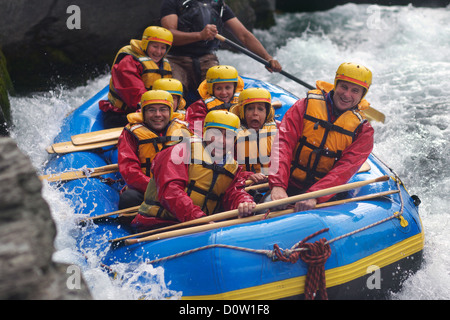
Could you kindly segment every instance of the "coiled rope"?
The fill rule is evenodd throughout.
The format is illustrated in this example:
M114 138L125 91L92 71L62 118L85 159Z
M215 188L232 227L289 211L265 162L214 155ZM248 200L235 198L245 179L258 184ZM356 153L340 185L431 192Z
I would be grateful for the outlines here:
M274 246L274 251L278 259L282 261L293 263L297 262L299 256L308 266L308 271L306 276L304 293L306 300L314 300L316 291L319 290L320 297L323 301L328 299L326 288L325 266L324 266L326 261L331 254L331 249L325 238L323 238L313 243L305 243L310 239L320 234L329 230L327 227L307 237L293 247L294 249L299 248L304 250L292 252L288 257L284 256L276 243Z

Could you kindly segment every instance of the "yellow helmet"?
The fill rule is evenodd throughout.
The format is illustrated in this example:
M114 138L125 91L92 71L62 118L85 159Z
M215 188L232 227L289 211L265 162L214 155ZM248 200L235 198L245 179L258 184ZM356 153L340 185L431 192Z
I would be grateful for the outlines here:
M177 108L177 109L173 111L185 110L184 109L186 105L186 102L183 96L183 87L182 83L178 80L174 78L163 78L156 80L153 84L152 89L155 90L164 90L168 92L173 95L177 95L180 96Z
M144 93L141 98L141 109L143 113L146 106L157 104L161 104L166 105L169 107L170 111L170 118L172 117L173 109L173 99L172 95L168 92L163 90L151 90Z
M341 80L353 83L358 85L366 89L363 98L368 90L372 82L372 73L369 69L362 65L353 63L342 63L337 70L334 83L336 89L337 81Z
M182 83L178 80L174 78L160 78L162 79L157 79L153 84L152 89L155 90L164 90L172 94L178 95L182 97L183 97L183 88Z
M269 91L263 88L249 88L244 90L240 93L238 101L239 107L239 113L238 115L242 121L245 119L245 106L251 103L260 102L265 103L266 107L266 120L274 118L274 110L271 103L271 95Z
M214 110L209 112L208 112L204 120L203 133L209 128L219 128L229 130L235 133L239 130L240 126L240 121L238 116L228 111L224 110Z
M220 65L218 66L214 66L209 68L206 74L207 90L208 94L213 95L213 86L215 83L226 82L233 82L238 83L238 72L234 67L225 65Z
M172 45L173 41L173 34L168 30L162 27L156 26L150 26L145 29L143 33L141 44L142 49L145 53L148 47L148 43L151 41L162 43L167 45L168 47L166 51L167 52L169 51Z

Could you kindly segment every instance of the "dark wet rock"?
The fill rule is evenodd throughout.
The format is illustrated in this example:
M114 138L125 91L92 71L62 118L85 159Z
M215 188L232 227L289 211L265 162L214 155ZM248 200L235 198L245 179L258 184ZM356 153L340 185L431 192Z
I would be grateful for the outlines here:
M91 299L90 292L85 284L77 266L71 266L53 262L52 257L54 250L54 241L56 233L56 228L48 205L41 195L41 183L28 157L21 152L13 139L5 137L0 139L0 282L0 299L47 300L58 300Z

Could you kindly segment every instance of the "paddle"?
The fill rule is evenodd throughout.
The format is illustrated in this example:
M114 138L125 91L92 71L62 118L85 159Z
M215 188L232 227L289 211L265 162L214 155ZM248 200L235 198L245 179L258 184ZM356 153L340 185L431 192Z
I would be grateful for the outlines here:
M116 128L106 129L97 131L89 132L72 136L71 140L74 145L84 145L94 143L107 141L114 140L118 140L119 137L123 130L123 127L118 127Z
M217 34L215 37L220 41L225 43L236 49L257 61L263 64L270 69L270 63L266 60L245 48L236 43L235 43L221 35ZM385 119L385 115L377 110L369 106L368 109L363 110L363 111L369 119L369 120L373 120L378 121L384 123ZM316 89L315 87L286 72L282 69L279 73L296 82L311 90Z
M119 170L117 164L113 164L95 168L88 168L84 170L79 170L66 172L55 174L43 175L39 177L41 181L46 180L49 182L64 181L68 181L82 178L95 177L102 175L116 172Z
M133 216L137 214L137 210L138 210L140 206L133 206L135 207L131 207L119 210L116 211L103 214L92 217L89 217L84 219L79 222L82 223L86 222L90 220L95 220L108 217L115 215L124 216L129 216L129 215Z
M55 153L60 154L70 153L73 152L86 151L99 148L103 148L103 147L116 145L118 142L117 138L112 140L104 141L92 143L81 145L75 145L70 141L66 142L56 143L46 148L46 151L51 154Z
M118 143L118 139L123 130L123 127L118 127L116 128L106 129L75 135L71 137L71 141L56 143L46 148L47 152L51 154L54 153L63 154L72 152L92 150L93 149L114 145Z
M316 205L314 209L316 209L328 207L353 202L370 200L376 198L391 195L399 192L399 190L390 190L392 191L387 191L358 197L340 200L328 202ZM184 227L183 223L178 224L151 230L122 237L110 240L108 241L113 243L121 241L126 239L148 235L159 233L170 230L176 229L180 229ZM260 220L277 217L282 215L292 213L296 211L293 207L289 209L283 210L270 213L266 216L258 215L259 219ZM242 218L244 219L232 220L238 223L244 223L249 222L248 220L242 221L248 218Z
M128 217L135 216L138 212L138 210L140 206L136 206L128 208L119 210L91 217L89 217L80 221L81 224L90 220L95 220L112 216L116 215L121 216L130 216ZM251 190L255 190L263 188L267 188L270 187L268 183L255 184L254 185L252 180L246 180L246 181L245 185L248 186L243 189L247 191ZM55 181L61 181L61 179L55 179Z
M385 115L379 111L369 106L367 109L362 110L366 116L369 120L374 120L383 123L385 122Z
M98 219L116 215L123 216L136 216L139 206L129 208L120 210L103 214L97 216L89 217L80 222L85 222L89 220L96 220ZM269 183L253 184L253 180L246 180L245 185L245 191L256 190L269 187ZM358 173L364 172L368 172L371 167L367 162L364 162L360 169L359 168ZM81 176L76 178L82 178ZM60 181L59 179L55 181ZM135 235L129 236L131 237Z
M372 183L381 182L389 180L389 176L383 176L378 178L358 182L350 183L313 192L289 197L284 199L276 200L256 205L253 211L256 212L309 199L321 197L327 195L343 192L362 187ZM223 221L218 223L198 226L180 230L169 231L146 237L137 239L128 239L124 241L125 245L135 244L140 242L164 239L181 235L185 235L230 225L232 225L234 221ZM236 209L220 213L181 223L174 226L181 227L190 226L234 218L238 216L238 210ZM245 222L252 221L256 221L245 218L240 220ZM248 217L250 218L254 218L258 216Z

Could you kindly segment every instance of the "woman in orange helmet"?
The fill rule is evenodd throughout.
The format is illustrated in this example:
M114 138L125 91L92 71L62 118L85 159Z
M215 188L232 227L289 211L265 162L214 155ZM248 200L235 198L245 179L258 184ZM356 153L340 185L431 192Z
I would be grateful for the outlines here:
M173 36L171 32L164 28L156 26L150 26L144 30L142 40L131 39L130 44L120 49L115 58L111 70L111 76L109 88L108 100L103 100L99 101L99 108L103 111L104 127L108 128L125 126L127 123L127 114L137 111L139 108L139 103L143 94L152 88L154 81L161 78L172 78L172 72L169 62L165 58L172 45L173 40Z

